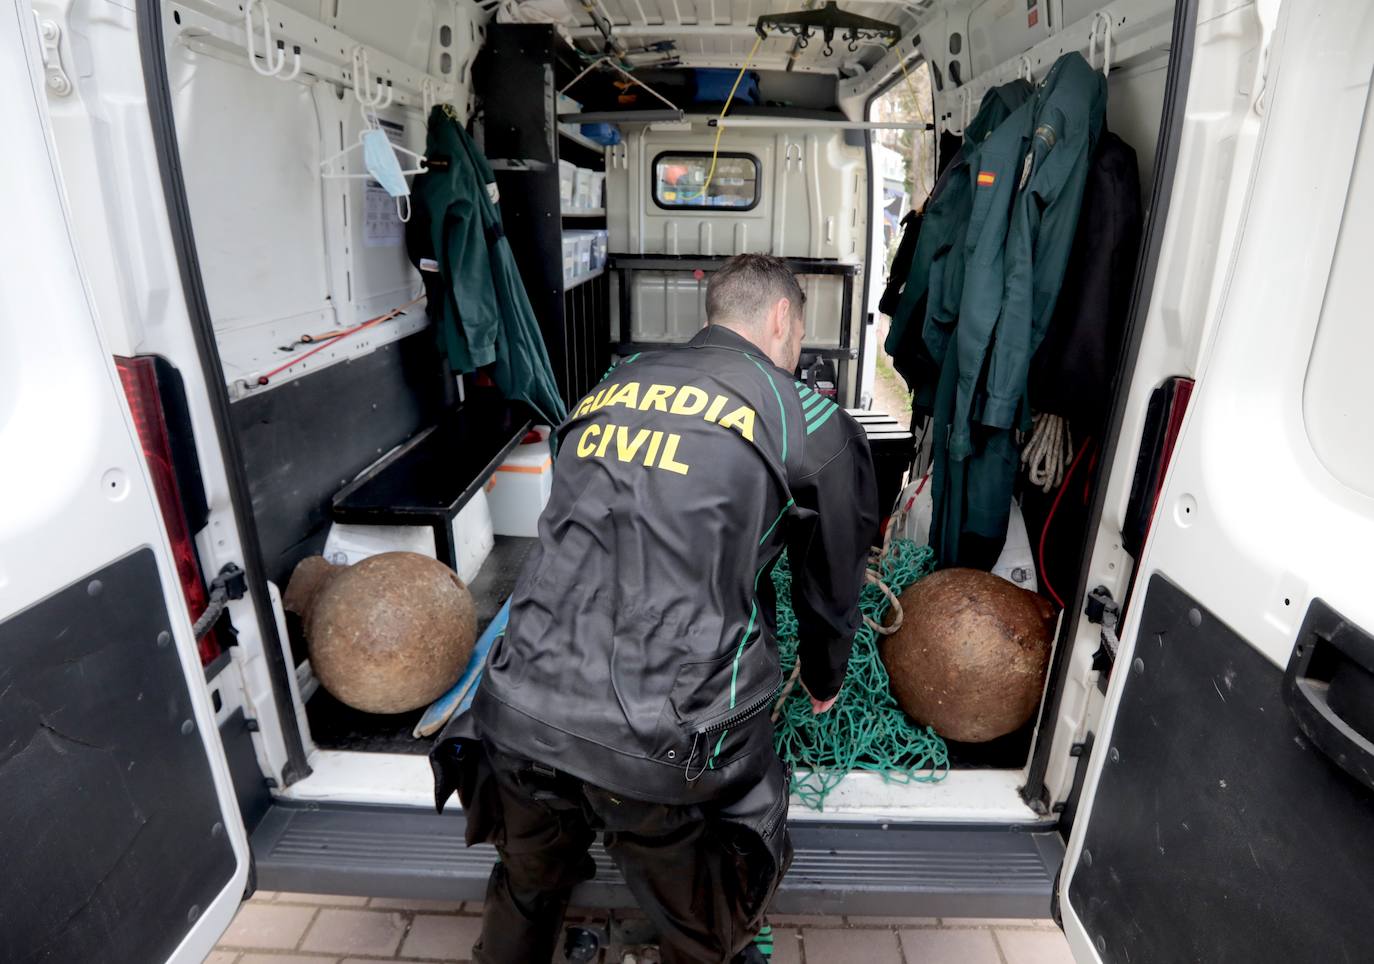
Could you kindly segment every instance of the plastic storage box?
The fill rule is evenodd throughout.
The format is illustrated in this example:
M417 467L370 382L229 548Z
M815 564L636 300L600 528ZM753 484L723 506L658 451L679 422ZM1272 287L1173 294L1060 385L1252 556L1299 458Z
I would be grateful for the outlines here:
M331 563L352 565L376 554L397 551L408 551L435 558L434 530L427 526L398 526L331 523L322 554ZM459 511L452 523L458 559L458 576L466 584L475 579L491 552L494 544L493 525L485 492L479 489Z
M587 210L595 206L592 202L592 187L594 172L588 169L576 168L575 175L573 201L572 207L576 210Z
M606 229L596 229L592 233L591 270L596 271L606 268L608 245L608 235Z
M560 202L562 208L567 209L572 207L575 193L576 166L570 162L559 159L559 180Z
M563 279L565 285L571 284L579 272L576 232L565 232L562 239Z
M540 426L530 434L538 436L536 440L528 440L517 447L495 472L487 485L487 499L495 535L506 536L536 537L538 533L538 519L550 495L552 483L552 465L548 427Z

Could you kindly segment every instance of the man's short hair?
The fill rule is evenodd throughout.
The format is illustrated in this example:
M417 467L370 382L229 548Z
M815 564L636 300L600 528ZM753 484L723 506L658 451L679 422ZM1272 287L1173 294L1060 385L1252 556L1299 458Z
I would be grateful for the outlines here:
M788 298L795 317L802 317L805 295L792 272L782 260L771 255L746 253L730 257L721 268L713 273L707 286L706 299L707 323L733 322L738 324L757 325L763 321L769 309L780 299Z

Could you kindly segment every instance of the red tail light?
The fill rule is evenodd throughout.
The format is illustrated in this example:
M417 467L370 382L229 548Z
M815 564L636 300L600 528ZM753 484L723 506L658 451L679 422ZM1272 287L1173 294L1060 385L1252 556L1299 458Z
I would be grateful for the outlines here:
M1167 380L1153 391L1148 407L1122 533L1123 547L1134 557L1139 558L1149 532L1163 487L1165 475L1178 439L1194 385L1192 379L1175 377Z
M154 489L171 545L178 578L193 623L206 608L209 600L198 558L183 508L158 383L154 359L147 357L117 357L115 360L138 433L143 454L149 469ZM219 655L221 648L212 630L197 642L203 666Z

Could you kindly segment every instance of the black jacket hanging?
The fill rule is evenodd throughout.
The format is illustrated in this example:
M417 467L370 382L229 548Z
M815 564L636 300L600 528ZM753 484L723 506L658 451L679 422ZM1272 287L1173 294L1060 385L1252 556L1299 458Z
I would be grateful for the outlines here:
M1065 277L1047 334L1032 361L1030 375L1030 401L1035 410L1068 418L1078 433L1097 434L1106 419L1111 400L1110 393L1130 304L1142 222L1139 178L1135 151L1112 132L1103 132L1089 168L1081 212Z

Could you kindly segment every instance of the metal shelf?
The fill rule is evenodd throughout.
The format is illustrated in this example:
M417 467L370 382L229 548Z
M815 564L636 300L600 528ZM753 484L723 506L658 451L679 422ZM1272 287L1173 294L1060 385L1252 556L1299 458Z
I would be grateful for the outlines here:
M575 125L560 124L558 126L559 134L574 143L604 156L605 146L594 141L582 134Z
M579 286L603 275L605 272L605 268L599 268L589 273L577 276L572 281L564 283L564 292L570 291Z
M607 216L605 208L585 209L580 209L562 208L561 213L562 217L569 218L580 218L603 217Z

